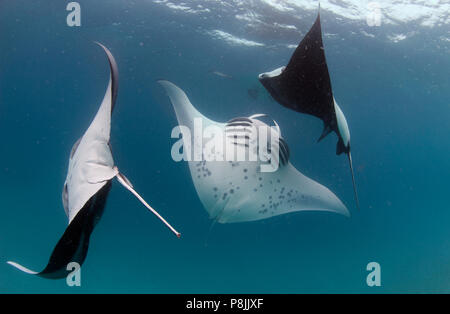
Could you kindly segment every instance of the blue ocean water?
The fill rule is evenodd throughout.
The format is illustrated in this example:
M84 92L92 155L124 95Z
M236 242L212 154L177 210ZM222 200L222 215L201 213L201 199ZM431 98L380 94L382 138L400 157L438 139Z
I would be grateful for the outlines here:
M82 9L82 27L66 26L66 1L0 1L0 292L63 293L96 292L151 293L333 293L450 292L450 231L449 227L450 117L450 41L441 38L449 35L448 24L429 28L406 23L396 27L395 32L415 35L399 41L385 40L393 25L383 25L372 30L373 36L355 34L361 25L344 20L323 5L322 22L326 54L336 99L346 115L351 130L353 159L361 205L360 212L355 208L350 174L345 156L334 156L336 138L333 134L317 144L322 127L321 120L292 112L272 101L257 79L258 74L286 64L294 50L285 44L297 44L315 20L316 10L300 11L302 18L285 22L296 26L299 33L263 28L252 28L236 18L247 2L232 1L216 4L195 2L193 7L201 11L211 4L209 11L195 12L173 8L190 4L164 1L78 1ZM329 213L311 212L294 213L256 222L213 226L195 191L187 164L171 160L171 129L178 124L172 106L156 80L162 78L171 80L186 91L193 104L205 115L219 121L264 112L277 120L291 149L291 163L305 174L327 186L340 197L352 213L350 218ZM37 271L43 268L68 222L60 199L71 147L90 123L103 97L108 78L108 68L105 56L94 40L105 44L115 56L120 72L119 92L112 122L111 143L116 163L143 196L183 234L181 240L175 237L127 191L114 181L103 218L92 235L88 257L82 269L82 287L68 287L64 280L47 280L23 274L5 263L12 259ZM382 272L382 287L368 287L366 265L371 261L379 262ZM280 11L275 11L261 1L258 13L280 23ZM212 36L214 30L236 35L233 42ZM235 38L244 38L252 43L242 44ZM214 71L225 73L232 78L215 75ZM250 97L248 89L256 90L256 97ZM255 1L248 12L256 12Z

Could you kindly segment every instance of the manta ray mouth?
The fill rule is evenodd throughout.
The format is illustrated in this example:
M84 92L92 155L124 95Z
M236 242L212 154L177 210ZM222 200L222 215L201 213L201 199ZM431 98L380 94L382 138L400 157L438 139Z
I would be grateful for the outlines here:
M257 132L258 132L257 126L255 124L252 120L246 117L238 117L227 121L225 128L225 132L227 137L234 140L232 143L236 146L241 146L249 148L251 140L255 140L258 144L256 148L258 152L260 151L259 142L254 139L258 136ZM277 143L273 143L278 146L279 156L274 158L279 159L279 166L285 166L289 161L290 155L290 151L287 142L281 137L279 137ZM267 152L270 156L272 152L269 138L268 138L267 148ZM268 161L270 164L270 159Z

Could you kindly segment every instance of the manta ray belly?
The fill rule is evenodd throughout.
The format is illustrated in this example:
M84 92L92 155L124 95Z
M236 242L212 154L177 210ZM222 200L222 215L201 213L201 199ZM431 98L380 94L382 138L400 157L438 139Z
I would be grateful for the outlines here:
M304 210L316 210L331 211L345 215L349 215L347 209L337 197L327 188L303 175L290 164L284 152L280 149L279 156L280 165L275 172L261 172L261 166L266 163L260 160L252 161L243 159L247 161L230 161L224 157L224 161L189 161L189 166L194 185L201 201L211 218L221 223L230 223L260 220L287 213ZM249 135L248 146L233 137L227 138L225 147L227 151L233 147L236 151L236 156L248 153L249 149L257 147L250 144L255 140ZM228 124L233 126L240 121Z
M342 139L345 146L347 148L350 141L350 134L348 126L347 121L343 112L334 99L334 106L336 114L336 118L339 132L342 138Z
M103 141L94 140L83 137L73 157L69 162L69 168L64 190L67 191L67 208L69 224L89 199L103 187L106 183L117 175L118 171L114 166L113 157L109 145Z
M272 78L278 76L283 72L286 67L284 66L282 66L272 71L264 73L259 74L259 79L270 78Z
M260 220L291 212L306 210L330 211L348 216L349 214L345 206L329 189L301 174L290 163L286 166L279 168L276 172L272 173L258 171L259 166L257 162L193 162L189 164L193 181L201 201L211 217L221 223L228 223Z

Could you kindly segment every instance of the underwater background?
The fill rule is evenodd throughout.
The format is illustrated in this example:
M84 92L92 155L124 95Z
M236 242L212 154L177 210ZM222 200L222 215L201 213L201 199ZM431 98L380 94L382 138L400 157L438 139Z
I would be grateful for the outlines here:
M81 1L81 27L67 27L66 0L18 0L0 2L0 293L337 293L450 292L450 70L450 4L446 1L379 1L381 26L369 26L365 20L370 8L369 1L321 1L321 16L325 50L335 97L347 117L352 137L352 152L361 210L356 210L346 156L335 156L335 133L316 144L323 128L320 119L290 111L274 102L257 80L258 74L284 65L317 16L318 1L126 1L112 0ZM217 121L227 121L234 117L266 112L278 122L291 151L291 163L303 173L330 188L349 207L351 218L324 212L299 212L250 223L213 225L195 192L186 162L174 162L171 157L171 129L178 124L169 99L155 80L165 78L180 86L200 112ZM119 92L112 120L111 144L116 163L142 196L183 235L178 240L127 191L114 181L103 217L92 235L88 255L81 272L82 287L67 287L65 280L48 280L24 274L5 263L11 259L37 271L43 269L54 247L68 225L61 198L71 147L86 129L98 109L108 82L109 69L104 53L92 41L99 41L111 50L119 66ZM381 287L366 286L367 264L374 261L381 265Z

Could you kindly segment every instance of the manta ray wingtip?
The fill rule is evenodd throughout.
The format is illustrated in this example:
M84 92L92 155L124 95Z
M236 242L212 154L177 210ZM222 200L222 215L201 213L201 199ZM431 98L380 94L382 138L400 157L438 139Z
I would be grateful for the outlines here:
M36 275L40 273L31 270L15 262L11 261L7 261L7 265L8 264L18 269L23 272L28 273L26 274Z
M339 200L340 204L337 208L336 206L333 211L338 214L345 216L347 218L351 218L351 213L345 204Z
M93 43L99 46L104 49L107 49L103 44L98 41L94 41L96 40L92 41Z
M156 82L161 85L163 86L168 83L174 84L172 82L166 79L162 78L159 79L157 79Z
M316 21L319 21L320 24L320 18L321 6L319 1L318 10Z
M342 214L347 218L351 218L351 214L349 210L347 208L346 211Z
M323 130L323 131L321 135L318 139L317 142L319 142L323 139L329 134L333 131L331 127L329 125L325 124Z

